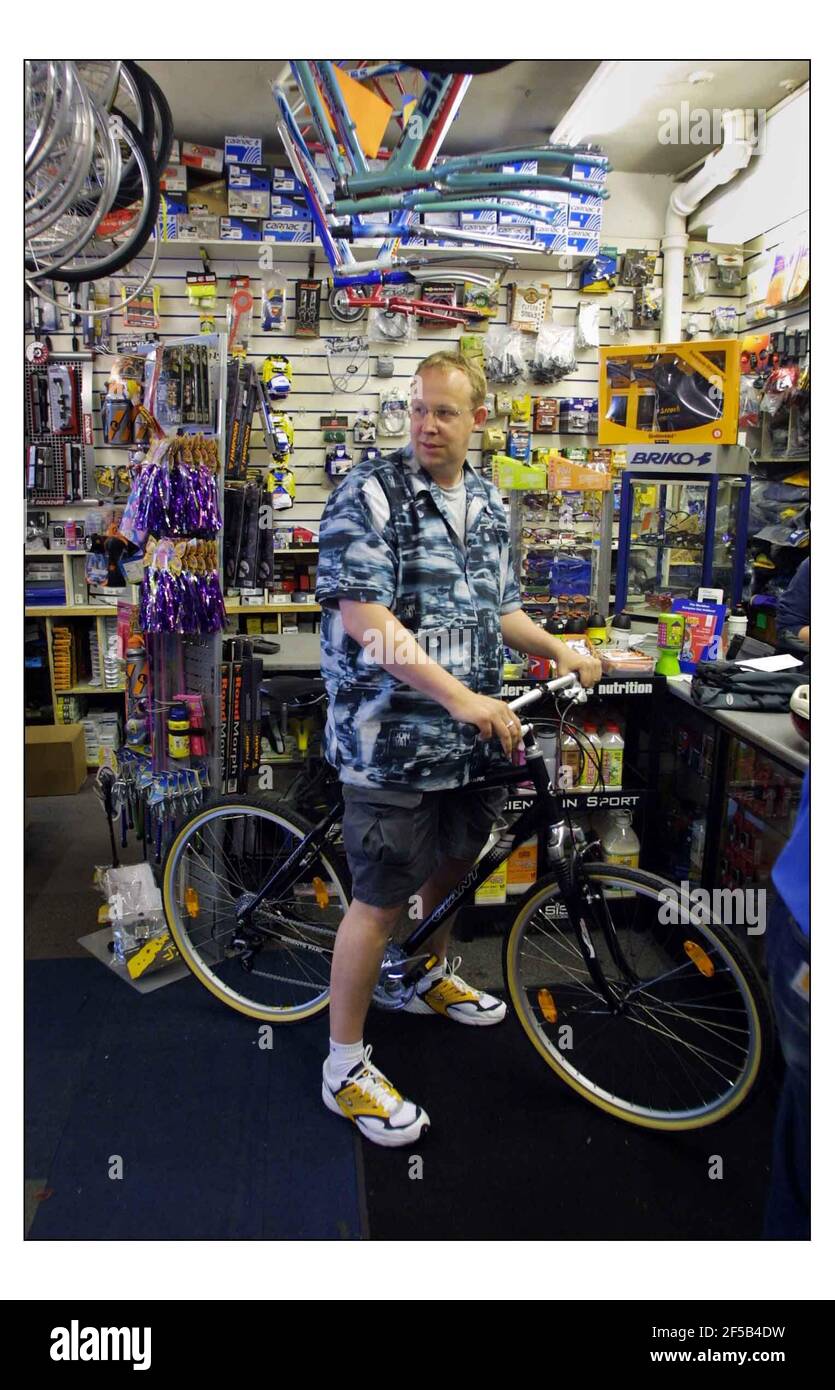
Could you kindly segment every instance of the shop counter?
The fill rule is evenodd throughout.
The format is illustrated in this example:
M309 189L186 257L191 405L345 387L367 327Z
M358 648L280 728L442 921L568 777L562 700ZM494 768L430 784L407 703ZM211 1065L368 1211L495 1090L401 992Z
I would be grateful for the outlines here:
M667 681L658 760L659 777L652 836L648 844L647 866L678 882L686 882L708 889L762 889L768 901L774 892L770 871L792 831L809 756L808 744L797 734L789 714L705 709L691 700L690 681L674 678Z
M786 766L802 774L809 766L809 745L798 734L789 713L766 713L754 711L724 711L720 709L707 709L693 703L689 678L668 678L667 687L672 694L688 703L706 718L713 719L739 738L761 749Z

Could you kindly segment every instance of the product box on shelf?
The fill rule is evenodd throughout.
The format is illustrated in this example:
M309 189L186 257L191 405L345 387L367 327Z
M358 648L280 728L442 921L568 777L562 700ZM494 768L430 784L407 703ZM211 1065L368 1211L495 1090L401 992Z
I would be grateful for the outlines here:
M224 180L216 180L189 188L186 198L188 212L214 216L228 216L228 190Z
M177 217L177 240L182 241L197 241L220 240L220 217L189 212Z
M600 232L592 234L575 233L570 230L567 239L567 252L580 255L595 256L600 253Z
M490 229L490 234L502 239L527 243L534 239L534 232L531 224L517 224L515 225L500 225Z
M281 221L272 219L259 224L263 240L279 242L308 243L313 242L313 227L310 221Z
M224 162L224 154L222 150L216 148L183 141L181 149L181 163L186 166L205 171L219 174L223 172Z
M453 211L435 211L428 209L422 213L422 223L426 226L446 227L459 228L459 214Z
M568 209L568 227L570 235L579 232L589 236L595 233L599 235L602 225L602 217L600 212L570 203Z
M306 203L289 201L286 197L272 193L269 198L269 220L293 221L310 221L310 211Z
M187 192L187 166L179 164L169 164L163 171L160 177L160 187L162 191L169 193Z
M460 221L459 225L465 228L468 224L477 223L483 223L490 226L496 226L498 221L496 211L492 209L480 209L462 210L459 215Z
M271 188L274 193L298 193L302 194L306 191L304 184L298 180L292 170L274 167L271 171Z
M243 164L229 163L226 172L227 185L229 189L269 192L271 185L271 172L266 166L255 164Z
M182 215L187 213L187 206L185 202L177 200L161 195L157 223L157 231L161 241L167 241L177 240L178 235L178 228L177 219Z
M235 189L230 188L228 194L228 211L230 217L243 217L267 219L271 214L270 192L265 190Z
M264 229L267 224L255 218L241 217L221 217L220 222L220 240L260 242L265 235Z
M572 169L571 176L573 180L599 183L603 184L606 180L606 169L579 162L572 165Z
M499 213L499 224L516 224L523 223L540 226L545 230L564 230L568 224L568 201L553 204L551 210L540 203L532 204L521 203ZM531 223L530 218L535 215L535 223Z
M227 164L234 163L260 165L262 160L262 142L260 138L240 135L226 135L224 153Z

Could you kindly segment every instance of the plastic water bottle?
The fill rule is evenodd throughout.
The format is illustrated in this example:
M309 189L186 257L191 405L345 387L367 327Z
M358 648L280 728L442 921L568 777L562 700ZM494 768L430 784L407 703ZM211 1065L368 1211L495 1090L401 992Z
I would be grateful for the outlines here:
M605 722L600 738L602 761L603 782L606 790L617 790L623 787L623 763L625 743L618 724L614 720Z
M598 780L598 766L601 761L601 742L595 723L590 720L585 720L583 727L583 737L579 740L581 752L584 758L581 787L588 790L594 788Z
M630 813L623 810L613 810L610 814L610 818L601 840L604 862L636 868L639 866L640 842L632 827Z

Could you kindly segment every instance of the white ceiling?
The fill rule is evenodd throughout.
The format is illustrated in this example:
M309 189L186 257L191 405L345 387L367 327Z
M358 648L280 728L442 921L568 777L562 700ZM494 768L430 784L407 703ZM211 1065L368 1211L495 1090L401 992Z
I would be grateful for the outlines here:
M772 108L788 93L781 81L801 83L809 79L808 60L730 61L688 59L655 90L648 90L620 129L598 136L614 170L675 175L707 152L705 146L660 144L658 110L689 100L690 106ZM474 78L444 148L448 154L507 145L545 142L598 67L598 60L515 60L499 71ZM139 60L159 83L171 104L178 137L221 146L227 133L261 136L266 158L282 154L275 128L270 84L285 60ZM702 69L715 74L712 83L692 87L687 74ZM633 63L636 89L640 91L642 62ZM586 131L586 138L594 138L598 132Z

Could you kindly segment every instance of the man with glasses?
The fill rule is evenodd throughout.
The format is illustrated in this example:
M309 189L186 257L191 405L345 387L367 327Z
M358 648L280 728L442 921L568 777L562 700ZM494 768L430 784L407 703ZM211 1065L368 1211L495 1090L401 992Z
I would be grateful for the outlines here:
M424 1109L403 1097L371 1061L363 1040L364 1023L387 943L407 906L426 916L472 866L504 804L505 789L467 787L500 758L509 759L522 734L519 718L500 700L504 646L553 659L560 675L574 670L587 687L601 677L599 661L579 656L524 615L510 556L508 525L499 492L466 462L471 436L487 419L485 378L480 368L455 352L440 352L422 362L413 383L409 448L355 467L329 498L322 518L316 599L322 606L322 667L329 698L324 754L339 773L345 800L343 838L353 881L353 899L337 935L331 979L330 1052L323 1069L323 1101L335 1113L345 1115L372 1141L389 1147L413 1143L430 1121ZM426 943L431 956L407 1011L475 1026L494 1025L505 1018L506 1004L466 983L447 959L450 922Z

